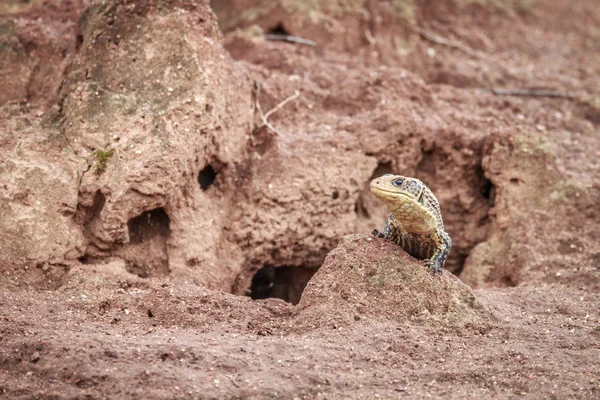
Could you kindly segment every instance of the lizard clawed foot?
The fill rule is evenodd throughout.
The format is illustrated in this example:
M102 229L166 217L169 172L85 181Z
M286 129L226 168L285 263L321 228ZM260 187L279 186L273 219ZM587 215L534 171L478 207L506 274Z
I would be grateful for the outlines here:
M385 238L385 235L377 230L378 229L375 229L371 232L373 236L380 238Z
M428 260L424 260L424 263L427 268L435 274L433 275L441 275L442 273L442 269L441 264L440 262L435 260L427 259Z

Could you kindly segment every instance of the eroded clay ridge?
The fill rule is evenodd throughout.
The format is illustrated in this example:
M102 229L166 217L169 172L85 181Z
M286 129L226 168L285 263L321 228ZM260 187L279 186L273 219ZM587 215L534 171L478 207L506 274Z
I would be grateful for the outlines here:
M562 25L550 25L554 9L534 11L507 8L500 12L447 0L431 8L407 3L390 10L390 4L343 6L319 5L310 12L288 2L272 2L259 10L255 4L236 14L237 1L214 3L219 21L207 2L114 1L101 3L83 2L45 4L57 13L42 18L40 5L4 7L4 81L11 82L4 94L2 140L2 262L8 265L40 265L47 269L119 258L139 277L170 276L238 294L247 293L254 274L262 268L280 273L282 282L301 281L302 287L345 233L368 232L385 218L385 209L369 195L366 185L373 176L392 171L420 177L438 196L454 245L447 267L472 286L513 285L532 280L554 281L558 268L577 263L577 275L598 282L592 269L598 253L588 244L597 237L598 172L593 163L581 164L576 159L597 159L596 120L592 103L580 100L596 89L592 81L563 74L562 82L545 69L538 78L547 86L583 96L572 99L498 97L475 88L519 83L520 70L507 70L497 58L511 46L533 66L540 59L524 52L513 32L495 46L460 34L468 19L456 21L457 33L449 32L443 16L471 15L493 23L490 36L509 24L522 27L526 18L551 33L545 45L550 50L564 35ZM316 42L317 47L265 39L265 33L303 36ZM444 78L435 70L453 71L446 61L469 65ZM302 289L286 283L296 302ZM590 34L582 32L570 44L582 44ZM53 60L58 43L62 46L63 61ZM591 75L597 66L591 62L580 67ZM36 90L39 79L52 86L46 91ZM586 6L570 11L578 16L586 14ZM26 74L16 71L21 65L32 65ZM472 72L487 65L486 74ZM438 37L452 36L451 45Z

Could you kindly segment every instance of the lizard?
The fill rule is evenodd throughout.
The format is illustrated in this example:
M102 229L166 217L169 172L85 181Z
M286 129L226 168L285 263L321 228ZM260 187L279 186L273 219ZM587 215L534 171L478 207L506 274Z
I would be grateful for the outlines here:
M433 192L419 179L398 175L386 174L378 178L373 179L370 184L370 191L387 205L391 212L387 220L383 233L374 228L372 235L392 241L401 247L409 254L424 261L425 265L436 274L440 274L445 263L452 246L451 238L444 229L439 203Z

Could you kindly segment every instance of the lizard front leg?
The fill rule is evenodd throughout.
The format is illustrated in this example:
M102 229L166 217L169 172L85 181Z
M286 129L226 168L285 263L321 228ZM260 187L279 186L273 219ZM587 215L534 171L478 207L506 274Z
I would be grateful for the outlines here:
M383 232L380 232L376 229L373 230L372 233L375 236L380 238L389 239L391 235L393 226L392 225L393 216L390 214L386 222Z
M436 249L436 250L431 258L424 261L425 265L436 274L441 274L449 253L452 246L452 242L450 236L444 231L438 231L438 234L441 239L441 243Z

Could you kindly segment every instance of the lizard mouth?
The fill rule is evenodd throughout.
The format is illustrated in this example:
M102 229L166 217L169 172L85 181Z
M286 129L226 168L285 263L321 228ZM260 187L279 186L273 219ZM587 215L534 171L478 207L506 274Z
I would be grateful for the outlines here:
M379 194L386 196L401 196L407 199L414 201L418 203L423 204L423 191L420 192L418 197L415 197L406 193L396 191L392 191L384 189L377 187L371 187L370 189L372 193L376 195Z
M392 195L400 195L408 198L412 198L413 197L408 195L408 194L400 192L392 191L387 190L375 187L372 187L370 188L373 193L378 192L384 193Z

